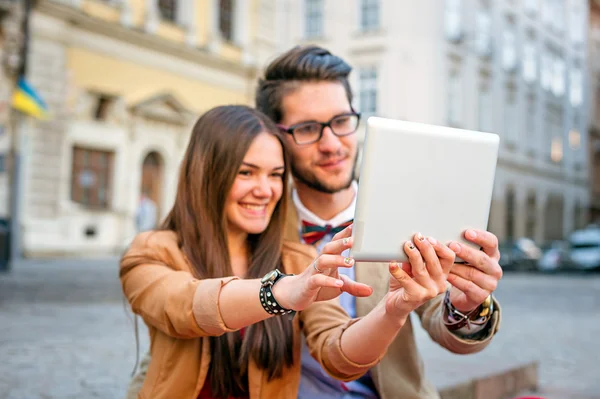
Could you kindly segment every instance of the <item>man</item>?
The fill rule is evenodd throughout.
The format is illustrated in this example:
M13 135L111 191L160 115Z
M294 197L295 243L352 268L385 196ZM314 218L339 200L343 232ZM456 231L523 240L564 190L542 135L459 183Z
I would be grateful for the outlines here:
M264 78L259 81L256 96L256 107L269 116L287 132L288 147L292 156L292 171L294 182L292 191L293 205L289 209L287 238L313 245L319 250L353 218L357 185L353 177L357 155L357 137L358 117L351 107L352 95L348 80L351 67L341 59L320 48L311 46L294 48L273 61L266 69ZM484 251L476 251L466 247L452 248L460 258L477 267L455 264L448 281L454 285L448 296L448 307L444 306L444 298L439 297L423 305L417 312L424 327L433 339L449 350L463 354L477 352L484 348L498 329L500 312L497 302L488 300L502 274L496 237L489 232L476 231L476 237L466 237L481 246ZM337 398L439 398L435 388L425 380L422 362L417 350L410 319L408 319L384 358L370 373L355 382L343 383L330 378L310 355L306 346L302 355L302 377L299 394L300 399ZM355 298L348 295L339 296L341 303L351 317L364 316L384 296L388 288L388 268L358 264L354 269L343 269L350 277L373 287L375 292L368 298ZM141 369L132 382L127 398L135 398L143 380L149 359L147 355L141 362ZM461 327L466 321L455 309L471 315L468 326Z
M315 245L319 251L354 215L357 186L354 175L357 153L357 130L360 116L352 109L352 94L348 79L351 67L340 58L319 47L295 47L272 62L259 82L256 95L256 107L274 120L286 134L292 161L293 186L292 193L294 207L290 207L287 238ZM445 297L438 297L423 305L417 312L423 326L434 340L452 352L464 354L480 351L486 346L499 327L500 312L498 304L490 297L503 273L498 263L499 257L497 238L489 232L469 231L465 237L483 248L480 252L454 243L451 247L468 265L455 264L448 279L453 286ZM425 380L422 362L417 350L410 318L380 363L364 377L351 383L343 383L329 378L304 347L300 398L439 398L434 387ZM345 294L339 299L351 317L360 317L366 314L388 290L387 268L358 264L354 269L344 269L351 278L374 287L374 294L367 298L355 298ZM463 318L468 315L469 322Z

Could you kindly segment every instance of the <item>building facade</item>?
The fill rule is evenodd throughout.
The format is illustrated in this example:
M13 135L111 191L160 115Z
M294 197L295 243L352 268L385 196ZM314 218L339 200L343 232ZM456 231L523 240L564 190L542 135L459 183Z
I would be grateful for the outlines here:
M590 102L588 107L590 116L589 123L589 161L591 177L590 192L591 203L590 216L590 220L596 224L600 223L600 1L596 0L589 1L590 7L589 19L588 66L588 70L589 76L588 81Z
M16 83L16 78L21 64L24 39L21 27L24 16L24 8L22 3L9 0L0 0L0 223L6 224L9 218L10 186L9 166L11 150L13 145L11 141L11 96Z
M272 1L265 0L39 0L31 14L27 78L48 105L51 114L48 120L26 119L19 128L24 142L21 248L26 256L113 254L122 250L136 232L135 222L142 192L156 204L158 221L168 212L175 196L178 167L193 124L200 114L212 107L223 104L252 104L254 84L259 66L277 50L271 22L278 11Z
M410 2L387 0L351 0L342 8L333 0L286 1L288 19L281 31L287 43L315 43L331 49L345 58L353 65L352 82L355 92L355 107L365 114L492 132L500 134L501 142L489 227L503 241L529 236L540 244L563 238L570 232L586 223L590 203L588 149L587 49L588 3L584 0L524 0L520 1L460 0L423 0ZM467 175L460 184L471 184Z

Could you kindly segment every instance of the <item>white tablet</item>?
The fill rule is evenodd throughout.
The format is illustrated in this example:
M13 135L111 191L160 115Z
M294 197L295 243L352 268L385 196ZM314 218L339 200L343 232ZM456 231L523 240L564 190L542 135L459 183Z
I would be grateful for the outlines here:
M464 239L463 232L469 228L487 230L499 145L499 136L495 134L375 117L370 117L368 121L360 169L359 184L353 230L354 244L350 254L356 261L371 262L408 261L403 247L405 241L411 239L415 233L420 232L425 236L431 236L441 242L457 241L467 245L476 246Z

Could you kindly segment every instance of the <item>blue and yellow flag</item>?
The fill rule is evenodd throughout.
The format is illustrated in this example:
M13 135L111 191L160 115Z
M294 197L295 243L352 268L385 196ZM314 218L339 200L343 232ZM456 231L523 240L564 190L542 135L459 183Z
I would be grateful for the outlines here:
M17 86L13 94L12 101L12 107L24 113L39 119L46 119L48 116L48 108L46 104L32 87L27 82L24 78L20 78Z

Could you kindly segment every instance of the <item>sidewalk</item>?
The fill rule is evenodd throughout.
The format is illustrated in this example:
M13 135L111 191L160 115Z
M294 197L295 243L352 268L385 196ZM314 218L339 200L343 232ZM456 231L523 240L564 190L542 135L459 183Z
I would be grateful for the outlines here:
M0 399L24 399L119 398L123 396L135 361L135 345L131 315L124 305L117 275L117 259L88 261L73 260L65 261L28 262L15 268L13 273L0 277ZM597 366L600 350L597 339L600 334L600 314L597 306L600 295L600 276L583 277L506 275L497 294L503 308L503 320L499 334L485 351L474 355L462 356L451 354L432 342L420 327L416 327L416 337L429 377L441 391L444 399L492 399L502 397L486 389L514 388L513 396L503 396L509 399L527 387L515 385L519 381L535 384L535 374L530 366L515 370L539 360L539 386L549 392L569 393L563 398L600 399L600 383ZM143 352L148 348L148 339L142 324L140 331ZM584 333L575 335L574 325Z

